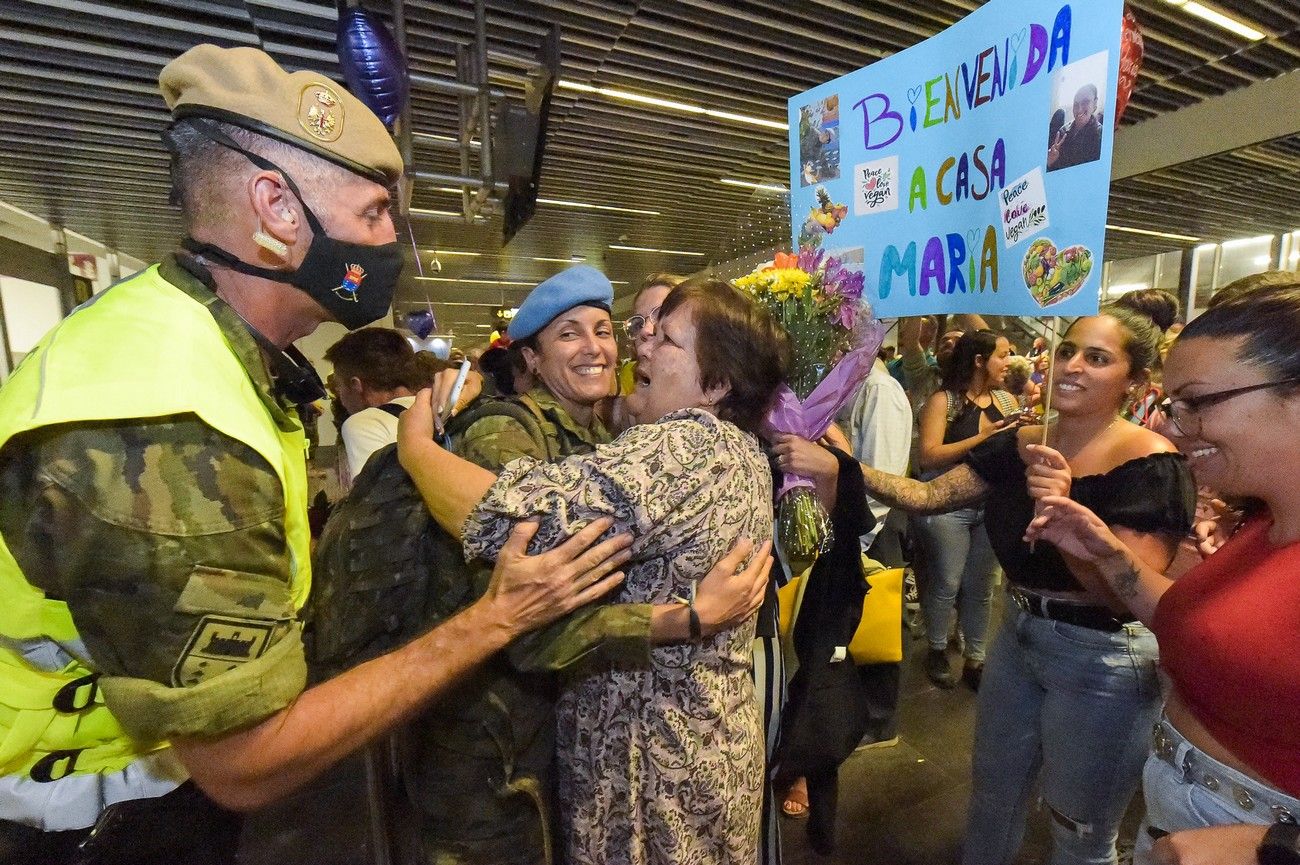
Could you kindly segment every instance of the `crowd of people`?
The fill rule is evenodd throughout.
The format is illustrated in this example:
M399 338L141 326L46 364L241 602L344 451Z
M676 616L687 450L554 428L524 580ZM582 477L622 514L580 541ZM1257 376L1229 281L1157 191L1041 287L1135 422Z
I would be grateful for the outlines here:
M597 268L578 264L537 285L453 404L450 371L415 352L398 331L366 325L387 310L400 268L388 194L403 165L389 134L363 104L309 71L288 73L257 49L198 46L165 67L160 84L176 119L167 136L187 234L178 252L75 311L41 342L0 393L0 862L233 863L242 815L299 790L346 756L387 740L408 811L414 862L741 865L781 861L779 812L806 816L815 849L833 850L838 765L855 746L896 736L897 663L838 676L863 601L862 556L918 571L930 680L979 692L965 865L1015 861L1035 794L1048 806L1055 865L1116 862L1121 819L1141 783L1147 813L1135 849L1140 863L1300 862L1300 727L1295 723L1300 541L1300 276L1270 275L1232 286L1184 327L1167 292L1137 292L1071 323L1054 346L1036 339L1025 356L978 316L900 321L896 358L884 353L823 441L771 434L764 422L790 364L789 341L769 313L725 280L649 275L626 322L615 322L613 285ZM791 637L800 665L788 710L776 595L791 563L772 561L773 488L783 471L810 477L836 528L836 541L804 578L821 581ZM314 551L308 519L303 410L327 391L291 344L329 319L353 329L329 350L350 523L329 525ZM393 516L405 484L418 544L355 553L378 579L356 584L350 637L369 645L403 628L414 636L322 671L326 640L313 627L311 572L337 588L337 545ZM422 556L418 598L396 557L413 548ZM301 121L302 94L311 94L338 126ZM345 298L337 280L359 260L369 276ZM1008 588L1002 624L988 621L999 574ZM851 718L826 699L833 686L855 697ZM1095 91L1076 96L1076 115L1095 111ZM382 469L395 495L369 499ZM963 661L955 675L947 652L956 638ZM620 328L633 357L619 365Z

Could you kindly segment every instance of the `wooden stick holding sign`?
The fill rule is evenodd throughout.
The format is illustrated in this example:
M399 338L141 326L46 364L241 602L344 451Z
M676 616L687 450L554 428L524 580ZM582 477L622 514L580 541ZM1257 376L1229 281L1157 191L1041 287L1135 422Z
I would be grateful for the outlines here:
M1047 446L1050 426L1051 399L1054 386L1054 378L1059 320L1059 316L1053 316L1052 321L1050 335L1046 348L1049 359L1046 383L1046 392L1041 403L1043 407L1041 442L1042 446ZM1038 516L1040 503L1035 501L1035 516ZM1029 545L1031 554L1035 551L1035 544L1032 540Z
M1053 316L1050 335L1046 349L1049 358L1046 391L1042 401L1043 408L1042 423L1042 435L1041 444L1045 446L1048 444L1048 435L1050 424L1051 400L1053 389L1058 330L1059 316Z

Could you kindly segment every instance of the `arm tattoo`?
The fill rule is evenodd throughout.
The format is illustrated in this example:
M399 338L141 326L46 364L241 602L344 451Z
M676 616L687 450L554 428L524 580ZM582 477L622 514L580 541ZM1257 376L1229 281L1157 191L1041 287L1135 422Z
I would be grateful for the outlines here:
M959 465L930 482L925 482L889 474L862 464L865 485L869 493L883 503L914 513L923 514L942 513L976 504L988 493L988 485L968 465Z
M1106 574L1108 581L1119 599L1126 603L1137 597L1140 577L1139 569L1128 554L1120 554L1113 558L1118 560L1117 565L1114 570Z

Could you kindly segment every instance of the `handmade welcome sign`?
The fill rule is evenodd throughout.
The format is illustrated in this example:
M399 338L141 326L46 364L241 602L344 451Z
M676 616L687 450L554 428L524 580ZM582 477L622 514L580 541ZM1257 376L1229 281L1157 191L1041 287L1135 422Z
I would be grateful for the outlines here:
M1122 0L993 0L953 26L914 47L794 97L789 101L793 235L797 246L823 248L845 261L862 263L866 298L879 316L964 312L1038 316L1088 314L1097 310L1107 207L1123 7Z

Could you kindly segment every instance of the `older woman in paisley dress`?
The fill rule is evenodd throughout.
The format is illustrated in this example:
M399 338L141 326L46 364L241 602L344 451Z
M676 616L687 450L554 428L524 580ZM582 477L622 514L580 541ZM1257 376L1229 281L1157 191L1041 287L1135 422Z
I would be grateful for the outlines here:
M565 860L575 865L748 865L757 861L764 771L764 741L750 673L754 619L702 639L691 600L694 586L724 554L746 538L758 545L770 541L772 481L767 459L756 436L784 374L788 355L785 336L768 315L726 282L704 279L684 282L663 302L653 342L643 353L629 407L640 424L594 452L547 464L526 458L508 464L497 479L467 464L425 497L446 496L448 487L486 495L463 526L466 557L494 559L519 521L539 519L532 549L552 547L595 518L612 517L614 530L635 536L624 585L608 598L611 602L663 604L681 599L682 643L652 647L642 663L613 663L595 657L566 681L558 710L557 768ZM452 465L446 452L433 456Z

